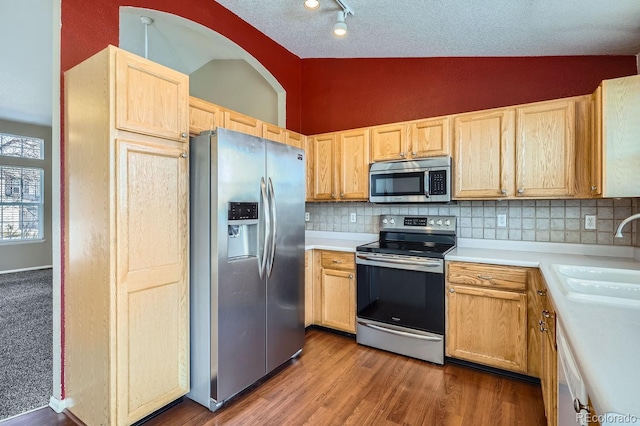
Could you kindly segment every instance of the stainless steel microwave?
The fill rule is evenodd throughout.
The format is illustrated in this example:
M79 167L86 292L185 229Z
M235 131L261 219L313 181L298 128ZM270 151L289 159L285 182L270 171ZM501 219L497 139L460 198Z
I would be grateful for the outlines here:
M451 201L451 157L444 156L423 159L374 163L370 167L369 201L373 203L427 203L431 202L444 203Z

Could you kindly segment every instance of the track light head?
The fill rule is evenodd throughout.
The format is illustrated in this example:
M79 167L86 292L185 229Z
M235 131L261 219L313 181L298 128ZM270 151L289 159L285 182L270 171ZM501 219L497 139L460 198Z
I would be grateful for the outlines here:
M345 22L345 17L346 15L344 11L339 11L337 14L337 21L334 26L333 31L335 36L339 37L343 37L346 36L347 32L347 26Z

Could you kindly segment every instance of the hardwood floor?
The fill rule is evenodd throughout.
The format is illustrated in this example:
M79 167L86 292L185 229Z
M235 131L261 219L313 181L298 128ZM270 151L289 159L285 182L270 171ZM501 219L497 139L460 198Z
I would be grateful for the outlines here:
M214 413L188 399L145 423L145 426L176 425L210 426L221 425L464 425L514 425L533 426L546 424L540 386L530 383L449 363L443 367L359 345L353 339L314 329L307 331L307 340L302 355L259 386L237 397L220 410ZM73 424L53 421L49 423L29 423L34 424L64 425ZM1 426L14 426L27 423L1 423Z

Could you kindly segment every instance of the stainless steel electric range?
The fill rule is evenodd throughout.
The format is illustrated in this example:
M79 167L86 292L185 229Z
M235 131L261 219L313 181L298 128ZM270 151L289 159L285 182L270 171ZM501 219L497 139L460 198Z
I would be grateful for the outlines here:
M356 247L357 283L357 343L440 364L444 364L445 324L445 271L444 256L456 246L456 218L452 216L410 216L384 215L380 218L380 240Z

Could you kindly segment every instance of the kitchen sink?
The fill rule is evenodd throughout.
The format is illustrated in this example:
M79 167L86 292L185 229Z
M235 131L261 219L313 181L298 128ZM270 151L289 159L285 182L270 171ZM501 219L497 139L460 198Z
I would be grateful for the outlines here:
M563 291L571 298L581 300L596 302L640 307L640 270L567 265L560 265L554 264L552 268L560 280Z

